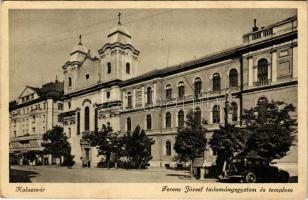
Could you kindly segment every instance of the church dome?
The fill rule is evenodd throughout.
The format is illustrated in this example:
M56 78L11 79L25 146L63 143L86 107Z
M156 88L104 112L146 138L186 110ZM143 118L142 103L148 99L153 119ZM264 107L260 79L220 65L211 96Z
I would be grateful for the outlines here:
M109 31L108 36L108 37L112 36L112 35L117 33L121 33L129 37L130 37L130 33L128 31L126 27L120 24L118 24L118 25L114 27Z
M74 62L75 61L79 62L83 61L86 56L89 52L89 49L87 47L83 46L82 42L81 41L81 34L79 37L79 44L73 48L70 54L70 62Z

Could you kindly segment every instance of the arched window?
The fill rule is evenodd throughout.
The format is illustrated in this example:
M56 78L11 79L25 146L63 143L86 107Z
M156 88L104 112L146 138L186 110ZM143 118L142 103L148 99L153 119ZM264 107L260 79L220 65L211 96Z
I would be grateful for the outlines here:
M152 128L152 120L151 115L147 115L146 118L146 129L149 130Z
M131 132L131 119L132 118L128 117L126 122L127 126L127 132Z
M200 96L198 95L201 94L202 84L202 82L200 78L198 76L195 80L194 84L195 88L195 97L196 97Z
M165 145L165 150L166 152L165 151L166 156L171 156L171 142L169 141L167 141Z
M213 118L213 123L220 123L220 109L218 105L215 105L213 108L212 112Z
M90 112L89 107L85 107L84 119L85 129L87 131L88 131L90 127L89 128L90 122Z
M72 80L70 76L68 79L68 85L69 87L72 86Z
M232 102L231 105L232 119L232 121L237 121L238 116L237 112L238 114L238 107L236 103L234 102Z
M111 72L111 63L109 61L107 64L107 73L110 74Z
M107 91L106 94L106 98L109 99L111 94L110 91Z
M213 91L219 91L220 89L220 74L219 73L215 73L214 75L213 73Z
M130 63L126 63L126 74L130 74Z
M152 104L152 91L151 87L148 87L147 90L147 104Z
M70 139L71 135L71 128L68 128L68 136Z
M171 99L172 95L172 89L170 84L169 83L166 87L166 99Z
M258 108L258 116L260 119L264 118L266 114L267 108L266 104L268 103L268 99L266 97L262 97L258 99L257 103L258 105L257 104Z
M268 99L265 97L260 97L257 102L257 103L259 106L263 106L267 104L268 103Z
M236 69L231 69L229 75L229 87L237 87L238 85L238 74Z
M128 92L127 95L127 106L128 108L132 108L132 96L131 92Z
M90 75L88 74L86 74L85 78L88 79L89 79Z
M263 58L258 61L258 86L267 85L268 83L268 62L267 60Z
M178 112L178 127L180 128L184 127L184 112L185 111L181 110Z
M178 92L178 96L179 98L183 98L185 94L185 86L183 81L181 81L180 83L179 81Z
M167 128L171 128L171 116L170 112L167 112L165 116L165 121L166 125L165 123L166 127Z
M195 115L195 119L198 124L199 125L200 125L202 120L200 119L202 118L201 114L201 110L198 106L195 110L194 115Z

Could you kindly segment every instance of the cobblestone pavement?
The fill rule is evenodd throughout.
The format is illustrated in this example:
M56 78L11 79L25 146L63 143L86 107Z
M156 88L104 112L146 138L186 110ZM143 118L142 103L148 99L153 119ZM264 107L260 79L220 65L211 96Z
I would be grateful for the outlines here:
M11 182L40 182L63 183L97 183L101 182L112 183L124 183L128 182L133 183L162 183L181 182L185 183L192 182L216 182L216 179L212 179L200 180L190 179L188 171L176 170L172 170L163 168L155 167L151 167L148 169L131 169L127 170L123 169L115 169L93 168L79 168L67 169L66 167L46 166L11 166Z

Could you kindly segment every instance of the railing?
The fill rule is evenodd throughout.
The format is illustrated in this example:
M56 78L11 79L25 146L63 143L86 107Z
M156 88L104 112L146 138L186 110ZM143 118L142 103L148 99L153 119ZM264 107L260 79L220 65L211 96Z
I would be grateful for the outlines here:
M270 85L271 83L271 79L266 79L264 80L260 80L256 82L254 82L254 86L261 86Z

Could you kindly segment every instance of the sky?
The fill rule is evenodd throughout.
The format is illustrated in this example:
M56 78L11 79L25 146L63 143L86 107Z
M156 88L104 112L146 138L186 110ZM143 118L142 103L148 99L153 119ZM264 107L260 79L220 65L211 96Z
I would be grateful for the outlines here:
M253 19L257 19L257 27L265 26L297 14L295 9L126 9L122 10L116 9L96 9L88 10L61 9L57 10L9 10L9 77L10 101L16 99L26 86L40 87L42 84L56 80L63 81L62 67L69 58L70 51L78 44L80 33L83 45L91 49L92 54L99 56L97 52L108 41L107 34L117 24L118 18L117 13L122 12L121 21L131 34L134 46L140 51L138 71L139 75L155 69L173 65L210 54L242 44L242 34L250 32L253 25Z

